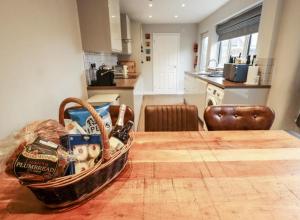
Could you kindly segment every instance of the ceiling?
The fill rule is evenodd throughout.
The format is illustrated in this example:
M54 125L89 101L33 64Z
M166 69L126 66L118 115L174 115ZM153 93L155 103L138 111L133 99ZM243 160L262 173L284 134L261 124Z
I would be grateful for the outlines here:
M139 21L143 23L149 24L156 23L195 23L200 21L229 1L230 0L151 0L120 0L121 13L127 13L131 19ZM152 4L152 7L149 7L149 4Z

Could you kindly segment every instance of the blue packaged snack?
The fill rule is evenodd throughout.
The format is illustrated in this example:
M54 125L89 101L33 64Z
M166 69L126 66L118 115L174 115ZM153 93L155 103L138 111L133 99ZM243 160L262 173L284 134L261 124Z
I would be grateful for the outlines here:
M80 108L78 109L69 109L68 111L69 115L72 120L77 122L88 134L99 134L100 132L98 126L93 118L89 112L84 108ZM104 122L106 131L108 135L111 132L112 128L112 123L109 111L109 103L103 105L94 107L96 111Z

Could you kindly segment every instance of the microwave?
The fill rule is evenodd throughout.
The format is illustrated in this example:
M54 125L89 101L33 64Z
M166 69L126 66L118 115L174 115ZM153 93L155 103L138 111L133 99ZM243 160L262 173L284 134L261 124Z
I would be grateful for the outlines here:
M249 65L247 64L238 64L226 63L228 64L224 64L223 74L225 79L234 82L238 82L242 83L247 81L247 77L248 69Z

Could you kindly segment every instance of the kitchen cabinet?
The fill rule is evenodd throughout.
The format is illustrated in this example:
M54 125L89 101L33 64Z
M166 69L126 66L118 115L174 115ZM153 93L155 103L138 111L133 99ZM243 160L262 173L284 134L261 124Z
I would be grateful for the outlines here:
M132 52L132 45L131 32L130 19L128 15L126 14L121 14L121 27L122 45L122 53L130 55Z
M133 79L116 79L116 86L89 86L88 89L88 96L89 98L96 95L111 94L117 94L121 97L119 103L124 104L128 106L134 110L135 120L135 126L134 124L135 131L138 127L139 119L142 106L143 96L143 76L138 74L137 78Z
M197 106L198 110L198 117L203 121L204 121L203 116L206 105L206 92L208 83L203 80L194 77L187 74L185 74L184 79L184 99L186 104L193 105Z
M121 27L120 12L119 0L77 0L79 19L81 34L83 51L88 52L109 52L122 53Z
M140 117L142 105L143 99L143 89L144 85L143 82L143 78L142 73L139 77L137 82L136 83L135 87L133 91L134 104L135 122L135 127L136 131L138 127L138 123L140 122Z

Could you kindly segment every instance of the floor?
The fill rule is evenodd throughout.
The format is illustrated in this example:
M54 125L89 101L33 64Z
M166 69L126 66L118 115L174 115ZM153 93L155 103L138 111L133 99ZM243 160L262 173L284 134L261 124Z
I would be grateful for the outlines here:
M145 95L143 98L143 102L140 115L138 126L138 131L144 131L144 122L145 118L144 113L144 109L146 105L154 105L173 104L183 104L183 96L181 95Z

